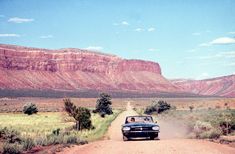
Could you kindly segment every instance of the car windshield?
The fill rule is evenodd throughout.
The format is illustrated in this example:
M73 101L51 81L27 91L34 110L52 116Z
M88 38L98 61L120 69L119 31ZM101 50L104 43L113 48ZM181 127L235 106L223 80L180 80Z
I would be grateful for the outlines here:
M144 123L142 122L147 123L152 123L153 121L152 117L150 116L131 116L126 118L126 123Z

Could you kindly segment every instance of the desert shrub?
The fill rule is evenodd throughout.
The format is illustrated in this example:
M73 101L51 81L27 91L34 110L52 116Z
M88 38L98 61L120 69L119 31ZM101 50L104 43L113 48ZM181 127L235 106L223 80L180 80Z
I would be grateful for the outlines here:
M113 114L112 107L111 109L112 100L111 102L111 97L110 95L105 93L101 93L98 99L97 100L96 105L96 109L92 112L97 113L98 113L102 116L100 117L105 117L105 113L106 114L108 115Z
M195 137L202 139L209 139L207 138L212 139L216 139L220 137L221 133L221 131L217 129L213 128L211 130L203 132L200 133L202 134L197 134L197 136Z
M76 129L79 130L86 129L90 129L92 128L91 115L90 110L84 107L77 107L72 103L70 99L64 99L65 111L76 120Z
M55 135L54 133L51 134L46 136L46 139L42 138L38 141L36 141L40 144L38 145L48 145L63 144L81 144L82 140L80 140L76 134L69 132L63 132L59 133L59 135Z
M78 144L79 142L79 140L76 135L67 135L66 137L65 135L63 142L66 144Z
M35 143L33 139L29 137L24 138L21 142L22 146L23 144L23 149L25 150L29 150L33 148L35 145Z
M26 114L30 115L35 114L39 111L38 110L36 104L30 103L28 103L24 105L23 108L23 113Z
M155 112L157 113L157 105L156 104L152 104L152 105L146 107L145 111L143 112L146 114L151 114Z
M13 144L9 143L5 143L3 146L3 154L20 154L23 150L22 146L16 143Z
M22 138L21 140L20 134L19 132L13 129L9 129L5 127L6 128L1 128L0 131L0 139L2 139L9 143L21 142Z
M51 145L62 144L63 142L63 138L65 138L61 135L58 136L53 134L49 134L51 135L47 135L46 140L46 145Z
M34 138L36 139L34 140L36 145L39 145L44 146L48 145L47 138L45 137L36 137L38 138Z
M215 128L208 122L200 121L196 121L196 122L193 129L193 133L194 133L196 138L204 139L205 138L219 138L220 134L221 136L221 132L220 130Z
M144 112L146 114L151 114L155 112L157 113L161 113L167 110L171 109L171 105L166 102L167 101L159 100L158 102L154 101L153 102L150 106L147 106Z
M189 106L189 110L192 112L194 108L194 106Z

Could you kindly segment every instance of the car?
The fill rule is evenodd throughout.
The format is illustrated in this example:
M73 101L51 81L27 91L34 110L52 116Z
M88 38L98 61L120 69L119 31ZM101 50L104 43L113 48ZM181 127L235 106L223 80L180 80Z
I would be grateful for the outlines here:
M122 129L123 139L124 141L128 141L131 138L149 138L152 140L158 138L158 135L160 131L160 129L159 125L155 122L153 120L152 116L127 116L125 122L126 123L122 125Z

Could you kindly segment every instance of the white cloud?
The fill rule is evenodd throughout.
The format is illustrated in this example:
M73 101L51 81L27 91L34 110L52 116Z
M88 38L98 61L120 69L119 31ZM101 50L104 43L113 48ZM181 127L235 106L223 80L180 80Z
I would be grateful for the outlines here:
M202 43L198 45L202 47L207 47L213 45L224 45L235 44L235 38L229 37L221 37L216 39L215 39L208 43Z
M103 47L99 46L90 46L84 49L88 50L99 51L103 50Z
M145 30L142 28L137 28L133 31L141 32Z
M128 26L130 24L126 21L122 21L121 24L121 25L125 25Z
M149 48L148 51L157 51L157 49L153 48Z
M20 35L18 34L0 34L0 37L20 37Z
M42 35L44 36L40 36L40 38L45 39L49 38L53 38L53 35Z
M193 34L191 35L198 36L202 34L198 32L194 32L195 33L191 33Z
M216 44L215 45L230 44L235 44L235 38L227 37L222 37L218 38L210 42L210 44L214 44L212 45Z
M151 27L146 30L150 32L155 31L155 28L154 27Z
M118 23L114 23L111 25L116 26L121 26L119 25L124 26L129 26L130 24L126 21L122 21Z
M31 18L24 18L15 17L8 19L8 22L17 23L22 23L31 22L35 20Z

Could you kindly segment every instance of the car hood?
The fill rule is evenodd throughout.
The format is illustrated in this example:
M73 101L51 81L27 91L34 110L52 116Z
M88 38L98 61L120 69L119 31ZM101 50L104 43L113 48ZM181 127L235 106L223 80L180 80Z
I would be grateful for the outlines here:
M121 126L126 127L138 127L139 126L144 127L148 127L159 126L155 123L128 123Z

